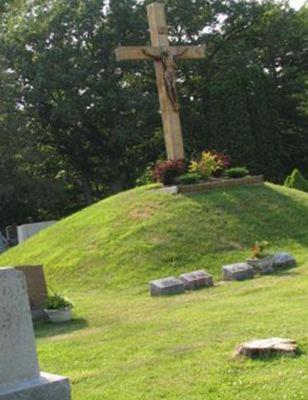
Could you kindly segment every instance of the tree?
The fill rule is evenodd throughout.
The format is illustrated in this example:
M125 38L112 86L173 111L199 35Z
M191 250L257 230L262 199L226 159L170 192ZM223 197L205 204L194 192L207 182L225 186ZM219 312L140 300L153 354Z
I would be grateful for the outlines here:
M79 0L41 0L36 2L3 2L0 24L0 54L2 61L2 81L0 151L8 160L2 163L3 173L0 183L8 182L9 170L5 167L10 165L14 188L11 199L20 191L30 194L19 208L22 212L19 220L63 215L110 194L131 187L148 165L165 156L164 146L153 65L147 62L116 64L114 50L119 44L134 45L149 43L148 26L144 4L136 0L91 0L86 2ZM184 140L187 157L202 150L212 148L230 153L235 163L245 165L254 173L262 173L273 181L282 182L285 175L295 166L308 171L307 132L308 117L307 96L307 47L306 43L308 19L307 6L297 13L285 3L240 1L166 0L172 44L206 44L206 60L197 63L183 62L180 67L178 85L183 121ZM48 187L59 201L54 203L46 200L44 187ZM3 202L15 204L7 197Z

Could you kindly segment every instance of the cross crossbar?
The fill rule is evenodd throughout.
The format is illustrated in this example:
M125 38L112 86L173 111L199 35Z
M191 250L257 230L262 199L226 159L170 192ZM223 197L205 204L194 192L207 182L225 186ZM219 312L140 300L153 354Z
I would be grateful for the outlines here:
M151 57L146 53L149 52L154 55L157 55L157 59L161 56L162 52L167 51L177 59L200 59L205 58L205 46L176 46L160 47L138 46L126 46L117 48L115 52L117 61L132 60L151 60Z
M167 155L169 160L181 160L185 158L182 133L176 89L176 61L179 59L201 59L205 57L205 46L170 46L168 38L168 29L166 20L164 3L152 3L147 6L147 11L150 30L151 42L151 46L136 46L120 47L116 49L116 57L117 61L132 60L150 60L154 61L154 65L158 90Z

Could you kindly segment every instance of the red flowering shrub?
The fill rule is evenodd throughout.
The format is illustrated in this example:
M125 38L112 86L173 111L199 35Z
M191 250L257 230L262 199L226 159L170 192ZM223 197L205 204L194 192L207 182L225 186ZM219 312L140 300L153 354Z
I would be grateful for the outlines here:
M185 161L183 160L179 160L173 161L169 160L169 161L158 162L155 167L153 171L153 176L155 180L164 184L165 185L172 185L174 182L176 177L177 177L186 172L186 168Z

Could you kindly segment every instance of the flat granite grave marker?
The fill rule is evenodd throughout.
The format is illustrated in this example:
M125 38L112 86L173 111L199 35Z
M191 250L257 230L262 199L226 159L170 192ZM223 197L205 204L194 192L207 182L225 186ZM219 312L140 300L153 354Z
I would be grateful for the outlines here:
M274 257L274 266L276 270L283 269L281 268L286 268L295 267L296 265L296 261L294 257L288 253L286 252L279 252L281 253L276 253Z
M200 288L213 286L213 279L211 275L206 272L202 270L198 270L200 271L194 271L189 273L185 273L180 276L179 278L183 283L186 290L196 290Z
M223 276L225 280L235 280L240 281L248 279L252 279L254 276L254 268L247 263L237 263L228 265L222 267Z
M70 400L70 386L67 378L44 373L40 373L38 361L36 352L35 341L25 278L23 273L12 268L0 269L0 325L1 329L0 342L0 400Z
M25 275L27 286L30 305L33 320L45 318L44 307L46 300L48 295L46 282L42 265L35 265L31 266L30 265L26 266L17 266L13 268L22 271Z
M169 278L164 278L152 281L149 283L150 287L150 294L153 296L157 296L172 295L182 293L186 290L185 289L184 284L178 279L174 277L167 277Z

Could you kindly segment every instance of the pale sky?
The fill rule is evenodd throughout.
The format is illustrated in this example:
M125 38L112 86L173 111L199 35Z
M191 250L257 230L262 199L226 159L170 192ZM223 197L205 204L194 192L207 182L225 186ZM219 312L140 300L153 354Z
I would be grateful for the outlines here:
M290 0L290 4L293 8L298 9L305 3L305 0Z

